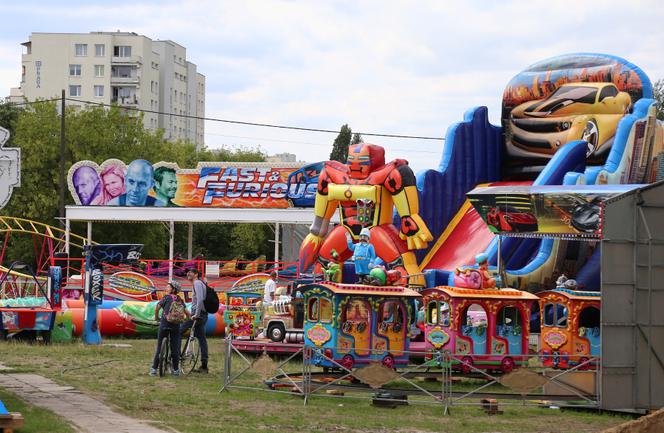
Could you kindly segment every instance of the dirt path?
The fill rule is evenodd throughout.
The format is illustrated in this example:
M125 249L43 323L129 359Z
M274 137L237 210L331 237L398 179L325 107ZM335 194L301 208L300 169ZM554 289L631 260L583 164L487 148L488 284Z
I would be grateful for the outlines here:
M164 430L151 426L147 422L134 419L118 413L99 401L80 392L72 387L59 385L47 378L34 374L23 374L0 371L0 386L18 396L33 405L48 409L61 416L81 432L89 433L172 433L173 430Z

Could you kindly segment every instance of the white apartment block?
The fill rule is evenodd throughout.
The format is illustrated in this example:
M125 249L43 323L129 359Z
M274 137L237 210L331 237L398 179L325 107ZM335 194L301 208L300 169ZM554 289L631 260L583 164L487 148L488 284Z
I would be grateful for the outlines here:
M205 77L197 71L196 65L186 60L186 49L173 41L154 41L144 36L126 32L93 32L89 33L31 33L29 41L22 44L25 48L22 58L22 75L20 88L11 90L11 100L24 97L29 100L59 98L64 88L68 104L83 105L87 102L113 104L132 109L145 110L143 121L145 128L152 130L163 129L165 138L171 140L184 139L194 143L200 148L204 143L204 121L199 119L205 116Z

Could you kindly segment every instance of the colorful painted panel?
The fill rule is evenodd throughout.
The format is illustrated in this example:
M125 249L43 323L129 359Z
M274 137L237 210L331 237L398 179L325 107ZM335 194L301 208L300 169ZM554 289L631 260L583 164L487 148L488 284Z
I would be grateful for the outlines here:
M110 159L99 165L92 161L79 161L69 169L68 180L69 189L77 204L87 206L210 207L259 208L286 208L291 206L306 207L313 206L319 174L323 166L321 162L305 166L295 163L202 163L195 169L180 169L177 164L165 162L155 164L143 159L134 160L128 164L116 159Z
M534 234L563 236L568 235L597 238L601 233L601 205L603 201L636 188L640 185L616 185L612 186L569 186L541 187L493 187L477 188L467 194L469 200L492 232L504 235Z
M502 121L504 129L506 148L509 156L506 160L508 171L517 171L531 165L543 165L562 145L575 140L584 140L588 142L587 156L590 164L603 164L612 145L619 121L629 113L634 103L640 99L652 97L652 87L650 81L641 69L621 58L602 54L581 53L564 55L537 62L515 76L506 86L503 97Z

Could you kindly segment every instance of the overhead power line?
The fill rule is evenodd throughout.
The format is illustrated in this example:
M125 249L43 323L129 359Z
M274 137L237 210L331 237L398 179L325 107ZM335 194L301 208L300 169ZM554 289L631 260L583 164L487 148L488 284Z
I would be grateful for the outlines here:
M51 99L42 99L33 101L13 102L8 102L8 104L18 106L32 105L57 101L61 101L61 98L53 98Z
M131 107L122 107L115 105L85 100L70 98L66 98L66 100L85 104L109 107L117 107L125 110L141 112L161 115L224 123L261 127L302 131L339 134L339 130L322 129L272 124L253 122L225 119L195 116L184 114L170 113L153 110L143 109ZM444 141L444 138L440 137L409 135L363 132L356 132L364 136L369 136L412 139L431 140Z
M243 136L223 134L216 133L207 131L206 134L207 135L231 138L236 138L246 140L266 141L287 143L294 144L303 144L316 146L325 147L329 148L329 143L318 143L306 141L302 141L281 139L277 139L261 137ZM413 152L422 153L428 153L433 154L440 155L441 151L422 150L414 149L410 149L390 148L390 150L395 151Z

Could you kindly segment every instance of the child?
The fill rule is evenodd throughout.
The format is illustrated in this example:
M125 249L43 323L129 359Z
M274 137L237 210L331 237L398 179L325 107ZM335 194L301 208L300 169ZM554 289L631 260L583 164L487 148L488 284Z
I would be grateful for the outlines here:
M181 375L181 370L179 369L180 341L179 328L181 323L190 318L189 313L184 305L184 301L178 295L180 288L179 283L173 281L168 284L167 291L167 295L160 300L157 305L155 311L155 319L160 321L157 339L157 346L150 372L150 376L156 376L159 362L159 356L161 349L162 340L168 332L169 334L172 360L173 376L177 376ZM171 322L167 320L173 303L180 303L186 317L183 317L181 322ZM159 313L163 308L163 313L160 320Z

